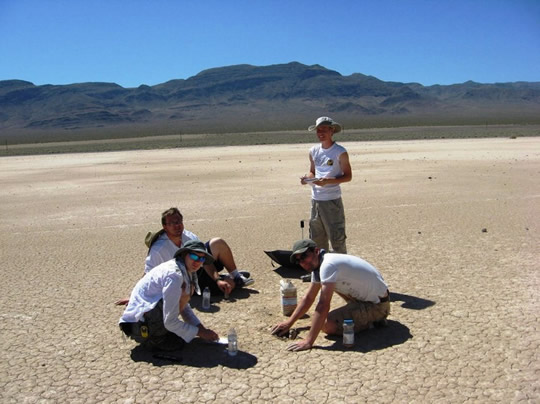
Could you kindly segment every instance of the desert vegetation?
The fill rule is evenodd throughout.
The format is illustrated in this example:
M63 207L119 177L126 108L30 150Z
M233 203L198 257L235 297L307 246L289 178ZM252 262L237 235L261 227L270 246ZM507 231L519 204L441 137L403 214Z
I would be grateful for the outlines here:
M158 136L123 137L112 139L99 139L74 141L18 144L11 144L6 140L0 150L0 156L65 153L97 152L135 150L220 146L257 145L303 143L312 143L315 135L306 130L296 131L283 131L227 133L181 134ZM417 126L388 128L350 129L336 136L337 142L401 140L469 138L525 137L534 136L540 136L540 124L529 125L474 125L452 126Z

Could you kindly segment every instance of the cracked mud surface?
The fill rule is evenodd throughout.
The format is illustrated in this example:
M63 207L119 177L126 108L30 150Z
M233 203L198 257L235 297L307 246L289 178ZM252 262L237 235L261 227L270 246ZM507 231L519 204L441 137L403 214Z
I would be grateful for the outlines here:
M282 320L279 282L284 276L294 280L300 298L309 285L298 279L302 273L274 267L262 250L287 249L302 235L299 221L309 217L309 188L300 186L298 178L308 169L308 145L258 146L14 157L0 158L2 281L0 288L0 402L9 403L264 402L537 402L540 398L539 324L540 138L346 143L353 169L353 181L342 186L346 216L349 251L377 265L390 287L393 303L388 327L357 334L354 349L343 349L340 340L320 335L313 350L294 354L285 350L289 341L270 336L269 327ZM204 324L223 336L234 325L239 337L239 355L229 359L222 346L193 341L174 361L158 357L123 339L117 325L122 309L112 302L127 295L143 271L146 231L159 229L160 212L171 206L178 206L184 215L186 228L204 239L220 235L231 244L239 268L250 271L256 282L251 288L233 292L229 301L213 298L210 312L202 312L198 297L191 302ZM310 317L298 321L299 339L306 333ZM336 295L331 306L343 304Z

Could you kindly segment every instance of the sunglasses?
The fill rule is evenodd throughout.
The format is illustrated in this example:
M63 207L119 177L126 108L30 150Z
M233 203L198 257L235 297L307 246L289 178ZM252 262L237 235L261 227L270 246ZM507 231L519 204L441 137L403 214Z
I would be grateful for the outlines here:
M171 220L165 224L170 226L183 224L183 221L181 220Z
M296 262L298 264L299 264L307 257L309 253L313 251L312 249L309 249L307 250L298 256L297 255Z
M206 259L206 257L204 256L199 256L193 253L188 253L189 256L193 261L198 262L204 263Z

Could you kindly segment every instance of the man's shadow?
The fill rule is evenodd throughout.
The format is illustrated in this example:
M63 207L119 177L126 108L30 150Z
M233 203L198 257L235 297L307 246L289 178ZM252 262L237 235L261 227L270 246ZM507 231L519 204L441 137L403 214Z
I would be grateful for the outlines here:
M163 366L180 365L201 368L212 368L220 365L226 367L237 369L247 369L256 365L258 361L255 356L243 351L238 351L237 356L229 356L226 344L208 343L198 338L185 346L182 350L176 351L152 351L140 345L133 348L131 352L131 357L134 362L146 362L159 367Z
M396 321L391 320L387 320L388 325L385 327L368 329L355 334L354 346L350 348L343 347L342 336L326 336L327 339L335 341L334 345L327 347L313 347L317 349L336 351L353 351L365 353L376 350L385 349L397 345L402 344L413 337L408 327Z
M413 337L408 327L397 321L391 320L387 320L387 326L380 328L372 328L355 334L355 343L353 348L347 348L342 345L342 337L328 336L326 338L337 342L329 347L322 347L319 349L336 350L351 350L366 353L374 350L378 350L401 344ZM419 310L425 309L435 304L434 301L400 293L390 292L390 301L394 304L399 301L402 302L401 306L408 309Z
M390 292L390 298L391 302L402 301L401 307L416 310L420 310L425 309L435 304L435 302L430 300L421 298L414 296L393 292Z

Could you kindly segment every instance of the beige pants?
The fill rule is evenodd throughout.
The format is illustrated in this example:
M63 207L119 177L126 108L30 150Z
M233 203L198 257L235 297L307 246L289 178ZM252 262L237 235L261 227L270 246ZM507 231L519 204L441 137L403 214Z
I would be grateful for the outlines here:
M344 208L341 197L337 199L328 201L320 201L312 200L310 224L310 238L316 243L319 248L324 249L329 252L329 239L331 244L333 252L347 254L346 244L345 221Z
M387 318L390 313L390 302L388 301L375 304L370 302L352 301L343 306L330 312L328 315L327 321L336 323L338 336L343 333L343 321L346 319L353 319L354 323L354 329L355 333L368 328L373 323Z

